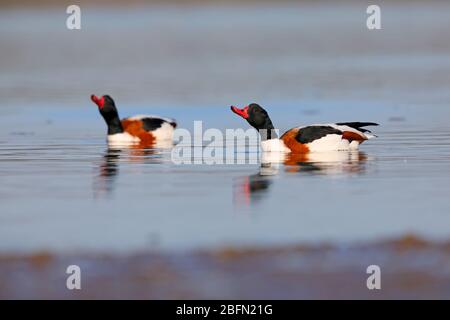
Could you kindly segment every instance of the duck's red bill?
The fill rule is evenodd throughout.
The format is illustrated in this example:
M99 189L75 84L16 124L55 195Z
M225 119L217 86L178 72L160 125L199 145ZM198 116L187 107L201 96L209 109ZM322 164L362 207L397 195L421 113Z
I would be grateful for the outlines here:
M104 98L103 96L100 98L94 95L91 95L91 99L100 109L103 108L104 104Z
M240 109L234 106L231 106L231 109L232 111L245 119L247 119L249 117L248 113L248 109L249 107L247 106L242 109Z

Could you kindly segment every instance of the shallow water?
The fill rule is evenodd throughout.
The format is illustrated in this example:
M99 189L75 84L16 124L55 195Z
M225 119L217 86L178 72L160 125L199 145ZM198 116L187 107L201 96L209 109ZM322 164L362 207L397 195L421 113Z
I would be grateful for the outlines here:
M0 252L15 252L40 250L129 252L146 249L177 250L220 247L231 245L282 245L307 241L315 243L330 241L336 244L385 238L412 232L434 239L449 238L450 144L449 110L450 58L448 43L450 5L439 2L430 7L415 3L410 6L387 5L383 32L369 33L364 27L364 6L360 4L244 7L152 7L145 9L86 11L86 27L79 33L71 33L60 26L62 19L58 10L0 12L1 69L0 80ZM340 161L293 159L273 170L254 165L176 165L171 161L170 150L109 150L104 142L105 126L89 99L91 93L101 94L107 92L116 98L122 116L144 113L175 117L182 128L193 129L193 120L204 120L204 128L247 128L247 124L230 112L227 105L259 101L268 109L276 126L283 130L302 124L360 120L378 122L383 125L373 129L380 137L363 145L360 153L344 156ZM411 25L410 16L419 12L423 19ZM31 20L35 22L34 29L25 24Z
M306 241L314 243L328 241L336 243L377 239L413 232L432 238L447 238L450 204L448 200L450 164L450 129L427 123L389 122L390 108L378 108L379 118L369 118L385 125L375 128L379 137L364 144L359 153L318 154L309 159L290 159L284 164L270 168L253 165L177 165L172 162L170 149L108 149L104 141L104 125L97 115L78 121L71 112L45 110L47 124L29 123L26 132L16 132L8 125L17 115L2 117L2 127L8 140L0 144L1 171L2 183L0 188L1 206L0 247L2 251L45 250L71 251L75 250L130 251L149 249L168 249L173 250L207 248L229 245L279 245ZM226 115L235 121L233 127L245 125L226 108L215 107L205 122L212 124ZM65 118L80 123L85 130L62 128ZM428 109L440 118L447 115L446 109ZM191 108L191 114L202 114L202 108ZM304 117L314 124L320 115ZM285 107L286 112L293 113L300 108ZM413 111L408 110L408 119L418 117ZM405 115L407 110L396 110Z

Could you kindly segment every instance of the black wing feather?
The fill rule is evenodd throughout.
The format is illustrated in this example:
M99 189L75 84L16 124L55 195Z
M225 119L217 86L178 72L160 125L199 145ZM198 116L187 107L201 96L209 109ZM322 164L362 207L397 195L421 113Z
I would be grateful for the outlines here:
M168 123L175 128L176 126L176 122L172 121L170 122L160 118L144 118L140 120L142 121L144 130L149 131L153 131L159 128L164 124L162 123Z
M372 132L369 130L362 127L369 126L376 126L380 125L378 123L370 122L343 122L341 123L335 123L338 125L343 125L348 126L355 129L360 131L364 133L367 132Z
M330 126L306 126L308 127L300 128L295 138L299 143L305 144L313 142L313 141L321 138L326 136L330 134L336 134L341 135L342 131L339 130Z

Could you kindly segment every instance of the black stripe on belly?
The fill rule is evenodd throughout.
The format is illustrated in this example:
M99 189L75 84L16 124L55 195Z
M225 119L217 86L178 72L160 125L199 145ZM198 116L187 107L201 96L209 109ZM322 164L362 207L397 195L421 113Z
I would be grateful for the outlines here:
M303 144L311 143L312 142L326 136L330 134L336 134L341 135L342 133L341 131L332 127L328 126L306 126L308 127L300 128L295 138L297 141Z

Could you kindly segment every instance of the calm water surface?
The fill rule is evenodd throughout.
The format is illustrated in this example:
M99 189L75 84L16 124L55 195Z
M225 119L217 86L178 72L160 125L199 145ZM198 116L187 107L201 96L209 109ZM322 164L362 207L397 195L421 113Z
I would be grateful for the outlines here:
M48 249L61 250L135 250L148 248L171 249L200 248L231 245L289 244L303 241L345 243L349 241L381 239L413 232L432 238L445 238L449 237L450 205L448 200L450 164L450 129L428 123L388 122L376 129L379 138L363 145L361 152L354 154L340 153L336 156L316 156L311 159L293 159L283 164L269 168L258 165L177 165L172 162L170 149L108 149L104 141L104 125L93 107L88 116L76 116L78 109L59 112L45 111L46 118L28 124L26 132L10 127L11 119L22 122L17 115L6 116L1 120L5 140L0 143L1 176L0 247L3 251ZM235 120L231 128L245 125L226 108L214 107L206 121L212 126L225 117ZM378 121L389 118L389 108L380 108ZM21 115L39 119L38 111L26 109ZM436 116L446 117L446 110L433 109ZM303 109L285 106L286 113L294 113ZM303 117L311 123L317 122L318 115ZM63 128L68 121L80 124L71 128ZM202 114L202 109L191 108L191 113ZM418 116L413 110L409 110L409 117Z
M80 33L72 33L64 29L64 16L57 10L0 12L0 160L0 252L14 252L40 250L75 251L131 251L151 248L177 250L234 245L267 245L330 241L337 244L390 237L412 232L434 239L450 238L450 126L450 53L448 41L450 30L450 5L438 1L433 5L386 5L383 31L369 34L365 27L365 5L320 5L306 4L299 6L175 8L153 7L143 10L85 9L85 25ZM268 109L276 126L283 130L303 124L343 121L375 121L383 125L374 129L380 137L363 145L360 153L334 159L293 160L276 168L262 168L258 165L174 165L169 150L108 150L104 140L105 126L88 96L93 93L108 93L115 97L122 116L144 113L175 117L183 128L192 129L194 120L204 120L204 128L247 128L247 124L230 112L227 106L257 101ZM410 17L420 13L420 21L411 22Z

